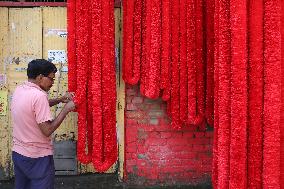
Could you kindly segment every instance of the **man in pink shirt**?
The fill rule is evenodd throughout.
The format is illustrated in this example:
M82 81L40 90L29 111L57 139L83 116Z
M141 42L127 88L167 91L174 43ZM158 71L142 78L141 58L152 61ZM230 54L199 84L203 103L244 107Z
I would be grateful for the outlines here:
M48 100L47 90L48 92L54 83L55 74L57 70L54 64L44 59L39 59L29 62L27 71L28 81L18 86L13 94L11 106L11 110L13 122L13 138L12 157L14 165L15 179L15 189L54 189L54 174L53 149L52 140L50 136L60 125L69 112L75 109L75 105L72 99L72 95L68 93L60 98L51 100ZM50 107L62 102L66 103L59 115L53 119L51 112Z

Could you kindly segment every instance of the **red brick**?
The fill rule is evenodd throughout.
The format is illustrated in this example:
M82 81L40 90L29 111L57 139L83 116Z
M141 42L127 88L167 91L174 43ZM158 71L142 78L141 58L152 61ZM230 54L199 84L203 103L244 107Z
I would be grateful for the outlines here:
M153 138L156 139L154 138L159 139L161 138L161 136L160 132L157 132L153 131L155 132L150 132L149 137L149 138Z
M209 132L209 131L205 133L205 136L209 138L213 138L214 132L212 131Z
M129 126L134 126L132 125L137 126L137 120L133 119L126 119L126 125Z
M206 138L189 138L187 139L188 143L189 144L200 145L207 144L205 145L210 145L210 139Z
M143 103L143 98L141 97L135 97L132 99L132 103L136 104L140 104Z
M183 146L187 144L187 140L184 138L169 138L171 139L167 139L167 144L171 146Z
M196 157L196 154L192 152L183 152L185 153L180 152L182 153L177 153L175 154L175 158L182 160L187 159L192 159Z
M172 133L170 132L161 132L161 138L165 138L166 139L171 137L172 135Z
M135 143L131 144L133 143L131 143L127 145L125 149L126 152L130 153L134 152L132 153L137 152L137 147Z
M181 132L172 132L172 137L170 138L183 138L183 133Z
M152 111L152 110L148 113L149 117L154 118L158 118L164 116L164 112L160 111Z
M204 145L193 145L192 148L193 151L196 152L203 152L204 150Z
M205 133L203 132L195 132L194 135L196 138L201 138L205 137Z
M127 89L126 91L126 95L129 96L133 96L137 94L137 93L138 92L133 89Z
M134 174L141 178L140 183L151 183L155 184L162 183L168 184L179 183L189 183L189 184L207 181L211 174L212 152L213 131L200 132L195 126L187 126L178 131L171 127L170 119L166 114L166 103L160 99L154 100L148 99L140 95L138 86L131 86L127 85L126 88L131 95L126 94L126 109L128 104L133 104L128 106L131 110L125 112L125 134L126 139L125 148L126 158L125 162L126 168L126 180L128 174ZM134 104L137 110L133 108ZM151 121L151 116L153 120Z
M155 146L156 145L161 146L166 145L167 141L164 139L149 138L144 142L147 144L150 146L150 145Z
M141 118L143 119L139 119L137 120L138 124L148 124L149 123L149 119Z
M192 138L193 136L193 132L185 132L184 131L183 136L187 138Z
M181 145L180 146L172 145L174 146L170 146L171 151L174 152L180 152L186 149L185 146Z
M137 110L138 109L136 105L134 104L127 104L127 110L134 111L132 110Z
M140 111L126 111L126 117L129 118L139 119L145 117L144 113Z
M149 120L149 124L152 125L158 125L159 124L159 120L156 118L152 118Z
M158 104L154 103L156 104L150 104L149 106L149 110L153 111L154 110L161 110L161 106L162 105ZM162 111L163 113L164 115L164 111Z

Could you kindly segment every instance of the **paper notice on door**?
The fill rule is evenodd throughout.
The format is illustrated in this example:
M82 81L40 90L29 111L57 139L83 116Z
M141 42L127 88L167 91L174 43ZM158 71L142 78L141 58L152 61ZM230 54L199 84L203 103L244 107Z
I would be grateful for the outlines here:
M53 63L56 64L56 63L60 63L65 64L66 62L66 51L64 50L48 50L48 60Z

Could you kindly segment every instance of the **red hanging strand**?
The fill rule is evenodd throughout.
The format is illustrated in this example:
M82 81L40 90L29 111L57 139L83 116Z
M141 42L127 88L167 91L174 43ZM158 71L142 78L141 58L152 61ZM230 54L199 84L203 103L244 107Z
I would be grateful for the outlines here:
M77 73L76 68L77 70L76 61L76 36L76 11L76 0L72 0L74 1L68 1L67 4L67 10L68 8L67 15L67 29L68 35L67 40L67 44L68 52L70 53L67 53L68 59L68 69L69 67L68 74L68 90L71 92L75 92L77 87L76 80L75 78L77 78Z
M206 104L205 113L206 119L208 124L213 127L214 121L214 69L214 19L214 0L206 0L205 5L205 9L204 13L206 18L206 26L205 24L206 32L206 39L203 40L206 40L206 75Z
M169 0L166 0L162 1L162 39L161 44L162 42L161 59L161 78L160 87L163 91L162 98L164 101L168 101L170 98L170 58L171 54L170 47L170 34L171 30L170 23L170 4L171 4Z
M281 92L281 114L280 133L281 137L280 141L281 145L281 154L280 159L283 160L284 158L284 146L283 148L284 142L284 47L284 25L284 1L281 1L281 74L282 72L281 87L282 91ZM280 172L281 173L280 178L280 188L284 188L284 161L281 161L281 165Z
M114 1L103 1L103 4L100 0L92 1L91 5L87 0L78 0L69 2L68 14L76 20L76 24L71 25L69 36L71 36L68 43L70 48L68 54L69 62L72 62L69 68L69 73L68 78L71 84L69 90L75 87L76 91L74 102L77 106L78 116L78 131L77 154L78 160L82 163L86 164L92 161L95 169L99 172L103 172L110 168L117 159L116 124L116 117L115 112L116 108L116 97L114 51Z
M219 2L218 21L219 30L218 41L219 46L218 67L218 82L219 80L218 91L219 102L218 111L219 120L218 135L218 169L217 167L218 173L218 185L217 189L225 189L229 188L229 177L230 169L229 162L230 140L230 122L231 124L230 107L231 103L230 96L231 87L230 72L230 60L231 62L230 51L231 47L230 40L230 22L229 11L230 9L229 2L224 0Z
M263 128L263 115L262 117L263 109L263 1L250 1L249 6L249 20L248 24L249 46L249 72L248 76L249 81L248 92L248 141L247 151L248 161L247 174L248 184L247 188L251 189L254 188L262 188L262 150L263 146L262 144L263 136L262 138Z
M281 35L280 19L281 15L281 7L280 0L272 1L265 0L264 3L264 84L264 123L263 132L264 136L263 143L263 188L267 188L280 189L280 126L281 94L280 90L281 88Z
M247 96L248 98L247 89L247 20L247 1L230 0L230 6L231 42L231 113L231 124L230 147L230 183L229 187L236 189L243 189L247 188L247 119Z
M212 185L214 189L218 188L218 177L219 179L218 167L219 151L218 147L219 119L219 92L218 94L219 88L219 83L220 85L219 78L219 10L220 12L219 5L219 1L215 1L214 8L215 8L214 15L214 42L215 40L214 47L214 120L213 149L212 170Z
M180 17L179 13L180 7L179 0L173 0L173 2L171 12L171 27L176 29L172 29L171 34L172 38L171 47L172 51L171 72L171 101L170 106L171 104L171 109L172 127L176 129L180 129L181 127L179 103L180 97L180 85L179 80L180 82L179 73L179 56L180 52L179 45L180 38L179 33L180 29L179 24L179 17Z
M180 68L179 66L180 72L179 71L180 77L180 89L179 87L180 99L179 103L180 118L181 122L186 123L187 119L188 110L187 105L187 96L188 92L187 77L187 47L186 49L187 41L187 32L186 28L187 22L187 8L186 3L187 5L187 0L180 0L180 23L179 21L180 29L180 38L179 42L180 54Z
M141 45L142 41L142 28L141 24L142 20L142 0L137 0L135 1L134 20L134 31L133 58L133 79L129 81L129 84L137 84L140 79L141 60L141 53L142 49Z
M97 171L101 172L105 171L116 161L117 157L116 133L115 120L115 101L116 97L115 88L115 79L114 56L114 23L113 10L114 4L110 1L101 1L101 34L102 38L101 43L102 50L101 61L101 92L102 90L101 96L102 106L101 110L103 115L101 118L102 124L96 126L94 129L95 136L97 136L102 140L98 142L94 141L93 164Z
M146 96L146 91L148 88L149 79L148 75L149 67L149 53L151 45L150 41L151 31L150 24L151 26L151 1L149 0L143 0L142 9L142 53L141 72L140 87L140 91L143 96Z
M92 48L92 88L91 88L93 95L93 110L92 114L94 119L93 120L93 148L92 161L96 169L99 163L96 162L101 162L103 154L102 153L103 138L102 134L103 116L102 107L103 109L102 100L102 63L103 59L102 58L102 20L102 7L101 0L96 0L91 4L92 10Z
M122 63L123 71L123 78L125 82L132 85L137 84L140 79L141 52L141 46L142 38L141 34L142 10L142 0L126 0L122 2L123 4L123 46L124 44L123 53L123 65Z
M77 79L76 77L77 84L77 88L74 101L76 103L78 111L78 129L77 156L79 161L83 163L90 163L90 154L85 152L87 139L87 116L86 118L87 110L86 96L87 92L87 76L86 78L88 67L88 55L85 48L88 44L88 6L85 6L87 1L83 0L76 2L76 12L78 9L78 15L80 15L77 20L76 25L77 28L76 33L76 41L77 63ZM71 72L72 74L72 69Z
M200 125L203 130L205 129L205 93L204 88L205 90L204 81L204 73L205 69L204 64L204 52L203 29L203 10L202 12L203 6L203 0L196 0L196 60L195 64L196 84L196 99L197 103L195 115L193 118L193 120L192 124L196 125Z
M204 74L203 65L203 58L202 25L202 8L201 10L202 5L202 1L198 0L189 0L187 10L187 72L188 92L187 96L188 102L188 108L187 123L190 125L200 125L204 120L204 102L200 102L204 99L204 86L203 87L200 85L204 85L203 74Z
M160 59L161 51L160 53L161 41L161 18L160 20L161 14L161 1L157 0L150 0L152 1L147 1L146 6L146 25L146 62L147 60L146 67L147 71L146 73L147 81L146 85L141 86L143 87L144 93L146 97L154 99L159 97L160 91Z

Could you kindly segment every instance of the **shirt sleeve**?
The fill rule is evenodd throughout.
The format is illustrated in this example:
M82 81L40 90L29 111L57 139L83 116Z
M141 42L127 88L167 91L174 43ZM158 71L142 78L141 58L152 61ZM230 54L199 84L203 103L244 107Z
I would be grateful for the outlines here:
M36 121L39 124L47 121L51 121L53 119L52 116L48 100L47 95L43 94L41 95L40 95L35 99L34 108L35 115Z

